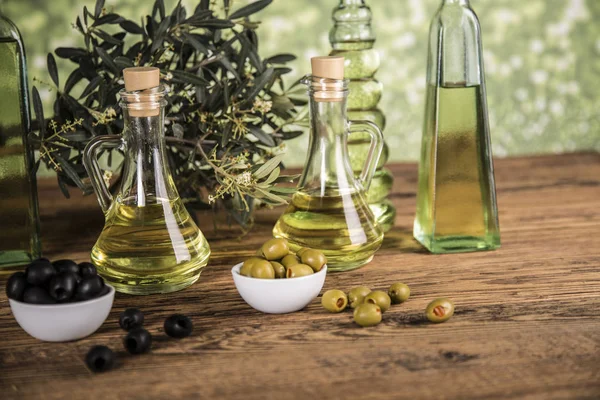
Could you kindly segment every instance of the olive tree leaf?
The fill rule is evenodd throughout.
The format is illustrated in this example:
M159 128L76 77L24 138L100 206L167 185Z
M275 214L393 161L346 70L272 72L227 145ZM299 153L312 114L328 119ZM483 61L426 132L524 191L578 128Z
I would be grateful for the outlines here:
M123 18L119 15L112 13L114 14L107 14L97 19L96 19L92 25L92 27L98 26L106 24L115 24L119 23L123 21Z
M269 176L263 183L267 184L271 184L273 182L279 177L281 171L282 170L278 167L274 169Z
M100 15L104 7L105 0L97 0L95 4L95 8L94 17L98 18Z
M229 19L237 19L249 16L263 9L271 4L272 0L259 0L245 6L237 10L229 16Z
M253 85L247 93L245 97L244 105L247 106L251 104L255 98L271 79L274 73L274 68L267 68L263 73L254 80Z
M280 154L268 160L257 169L253 174L255 179L259 180L269 175L281 162L285 154Z
M119 23L119 24L121 28L130 33L135 34L143 34L144 32L143 28L138 25L134 22L129 20L124 20Z
M97 46L96 51L104 63L111 71L112 72L117 75L120 73L120 69L115 63L105 50Z
M35 114L39 125L40 131L40 138L44 139L46 132L46 126L45 122L42 102L37 88L33 85L32 92L32 100Z
M209 53L207 48L197 39L191 34L187 33L188 32L183 32L183 35L186 41L190 43L195 49L206 55Z
M48 53L47 58L47 66L49 74L52 80L57 87L59 86L59 79L57 67L55 59L52 53Z
M62 180L60 175L57 175L57 179L58 185L64 197L68 199L70 198L70 195L67 187L63 180Z
M85 49L76 48L72 48L60 47L55 50L55 53L58 57L63 58L78 58L84 56L88 54Z
M188 83L194 85L201 85L203 86L208 84L208 81L201 77L192 73L186 71L178 70L163 70L162 73L166 75L170 73L173 76L172 81L180 83Z
M69 93L76 84L83 79L83 75L80 70L81 69L77 68L68 77L64 87L64 91L65 93Z
M275 147L276 143L273 137L265 132L259 127L254 125L247 125L247 129L263 144L270 147Z
M77 173L70 164L63 158L59 155L56 154L52 156L59 162L62 169L65 173L75 184L80 189L85 192L87 188Z
M265 62L273 64L283 64L296 60L296 56L292 54L288 53L281 53L283 54L278 54L267 58L266 57Z

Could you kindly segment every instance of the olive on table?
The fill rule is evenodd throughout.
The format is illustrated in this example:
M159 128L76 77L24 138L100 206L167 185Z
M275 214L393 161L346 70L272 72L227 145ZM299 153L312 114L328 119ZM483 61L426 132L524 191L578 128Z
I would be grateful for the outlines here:
M124 346L127 351L132 354L139 354L147 352L151 347L152 341L152 337L150 333L145 329L141 328L137 328L130 331L125 337L123 341Z
M134 329L142 327L144 322L144 315L139 309L135 308L128 308L120 314L119 320L119 324L122 329L126 331L130 331Z
M439 323L447 321L453 315L454 311L454 305L450 299L444 298L437 298L431 302L427 305L425 313L428 320L435 323Z
M351 289L348 293L347 298L348 296L348 301L351 308L355 308L359 305L363 303L365 296L371 292L370 288L364 286L360 286Z
M261 248L262 252L267 260L278 260L284 257L289 253L289 249L287 241L284 239L279 238L275 238L269 240L263 244Z
M373 291L367 295L366 295L364 299L364 303L370 303L375 304L379 306L382 312L386 312L390 308L391 304L391 300L388 294L382 291L376 290L378 291Z
M329 311L333 313L337 313L344 310L348 304L348 300L346 295L342 290L333 289L325 292L321 299L321 303L324 308Z
M167 318L164 323L163 327L166 334L171 337L176 338L183 338L188 336L192 333L193 329L193 324L190 318L184 315L180 314L174 314Z
M354 322L363 327L375 326L381 322L382 318L382 313L380 308L378 305L370 303L364 303L357 306L354 311L353 316Z
M96 373L99 372L104 372L110 370L114 364L115 358L114 352L106 346L98 345L91 348L87 354L85 360L86 364L91 371Z
M288 254L281 259L281 264L287 268L293 265L300 264L300 260L299 259L296 255L292 254Z
M21 301L23 300L23 297L27 284L26 274L23 272L16 272L10 276L6 284L6 289L5 287L7 297L14 300Z
M315 250L310 249L302 252L301 259L302 263L310 266L315 272L319 272L323 267L326 264L327 260L325 256L322 252Z
M405 302L410 296L410 288L406 284L402 283L393 283L388 290L388 294L393 304L399 304Z
M275 275L275 279L280 279L285 278L286 274L286 270L285 266L278 262L274 261L270 261L271 266L272 265Z
M313 269L309 266L304 264L297 264L287 268L286 275L287 278L295 278L310 275L314 273Z
M264 261L264 259L259 257L251 257L244 261L244 262L240 270L240 274L246 276L250 276L250 275L252 268L256 262Z
M275 279L275 272L273 267L269 261L265 260L261 260L254 263L250 272L250 276L253 278L266 279Z

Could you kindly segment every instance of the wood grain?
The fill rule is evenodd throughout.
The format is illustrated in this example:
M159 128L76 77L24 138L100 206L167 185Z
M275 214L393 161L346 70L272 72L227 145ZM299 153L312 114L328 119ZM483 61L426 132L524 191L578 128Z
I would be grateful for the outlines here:
M45 344L29 337L15 324L3 292L0 296L0 399L72 399L76 398L147 399L183 398L188 399L391 399L600 399L600 193L600 154L571 154L501 160L495 162L503 248L494 252L432 256L412 240L411 229L415 206L416 165L400 164L390 166L396 178L392 198L399 211L395 225L371 264L354 272L328 275L325 288L347 289L361 283L381 290L397 280L411 286L411 300L388 311L379 327L364 329L352 324L351 313L329 314L322 309L317 299L302 312L276 316L262 314L245 305L235 290L230 274L231 265L249 255L266 239L281 210L258 212L255 230L241 240L232 238L232 232L214 232L210 215L200 215L203 229L210 241L214 256L197 285L172 295L137 297L118 295L108 320L95 335L75 343ZM52 182L40 182L45 253L48 257L86 260L104 220L94 198L74 195L72 201L63 200ZM151 354L133 357L122 352L118 315L125 307L139 307L146 313L147 325L155 340ZM93 376L82 362L86 352L93 344L105 344L120 352L117 370ZM456 314L447 324L429 325L421 314L428 302L443 295L455 300ZM161 328L165 317L175 312L188 314L196 324L193 336L182 340L167 339Z

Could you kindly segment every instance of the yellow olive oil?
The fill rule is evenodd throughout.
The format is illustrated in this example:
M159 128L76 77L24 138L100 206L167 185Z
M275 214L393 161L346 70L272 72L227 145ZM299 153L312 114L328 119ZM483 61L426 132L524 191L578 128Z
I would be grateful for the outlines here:
M328 269L332 271L344 271L357 268L369 262L380 246L383 239L383 233L380 227L376 222L362 192L347 190L343 192L338 190L330 189L325 194L300 191L294 194L291 201L283 215L279 219L273 230L274 236L287 239L292 251L297 251L301 246L321 250L327 258Z
M464 86L437 87L429 84L427 99L417 199L417 211L414 228L414 237L433 253L485 250L493 249L500 246L500 240L497 215L492 160L488 142L487 125L484 114L483 94L480 86Z
M207 263L210 255L210 249L203 235L190 216L179 198L173 200L161 199L147 199L145 206L127 205L127 201L116 198L107 213L105 226L91 253L92 260L97 267L100 274L120 291L131 294L165 293L179 290L194 283L199 277L202 269Z

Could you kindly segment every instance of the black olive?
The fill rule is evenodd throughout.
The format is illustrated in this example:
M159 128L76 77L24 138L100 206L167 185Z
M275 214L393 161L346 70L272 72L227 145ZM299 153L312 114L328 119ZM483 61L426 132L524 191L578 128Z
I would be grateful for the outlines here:
M136 328L128 333L125 337L123 341L124 346L129 353L134 354L140 354L146 352L150 349L152 342L152 337L150 333L146 330L142 328Z
M95 266L91 263L87 262L83 262L79 264L79 270L82 277L89 277L97 275L97 271Z
M54 266L46 259L39 259L32 262L26 269L27 278L27 282L32 285L39 286L46 284L56 273Z
M35 304L55 304L56 300L52 297L50 295L45 289L40 287L33 286L25 289L23 297L23 301L26 303Z
M184 315L179 314L175 314L167 318L164 323L164 330L167 335L171 337L178 338L183 338L188 336L192 333L193 327L192 322L190 318Z
M121 328L127 331L130 331L136 328L142 327L144 320L144 315L139 309L135 308L129 308L122 312L119 319L119 324Z
M102 279L98 276L93 276L91 277L83 278L78 285L76 291L76 298L79 300L87 300L91 299L95 297L100 293L103 288L104 284Z
M110 291L110 290L109 286L104 285L102 289L97 295L96 297L101 297L109 293Z
M85 361L89 369L93 372L104 372L110 370L114 364L115 358L114 352L106 346L96 345L90 349L86 356Z
M59 274L65 272L70 272L79 275L79 265L72 260L64 259L60 260L57 260L52 263L56 270L57 274Z
M70 300L73 296L77 287L78 276L71 272L64 272L57 275L51 279L48 289L51 296L59 302L66 302Z
M23 295L27 286L26 274L23 272L16 272L10 276L6 284L6 294L8 298L19 301L23 301Z

